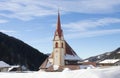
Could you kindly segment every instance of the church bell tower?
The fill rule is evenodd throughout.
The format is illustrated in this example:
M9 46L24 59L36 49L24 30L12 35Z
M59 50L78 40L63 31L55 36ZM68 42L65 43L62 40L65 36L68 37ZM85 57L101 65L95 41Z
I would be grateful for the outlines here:
M51 54L49 56L40 67L40 69L43 69L47 71L56 71L56 69L61 71L62 70L67 67L68 68L73 70L74 69L78 69L81 67L78 65L78 61L79 63L81 60L80 58L76 53L71 47L64 39L62 28L61 29L60 14L58 10L58 12L57 22L56 29L54 34L53 43L53 50Z
M54 58L53 63L54 65L63 66L65 65L64 61L65 47L65 42L62 29L61 28L60 15L59 11L58 12L57 26L56 29L54 36L53 43L53 60Z

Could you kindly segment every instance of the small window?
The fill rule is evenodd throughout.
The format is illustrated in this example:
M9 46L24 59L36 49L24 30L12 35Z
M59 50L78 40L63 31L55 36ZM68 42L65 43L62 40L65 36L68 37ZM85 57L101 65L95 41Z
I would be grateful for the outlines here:
M55 43L55 48L58 48L58 42Z
M63 49L63 43L61 44L62 46Z

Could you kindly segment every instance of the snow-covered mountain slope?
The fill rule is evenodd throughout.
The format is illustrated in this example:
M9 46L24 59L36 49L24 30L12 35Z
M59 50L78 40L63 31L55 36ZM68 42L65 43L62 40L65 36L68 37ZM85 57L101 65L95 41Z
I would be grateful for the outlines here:
M120 66L117 67L103 68L87 69L76 70L72 71L68 70L61 72L46 72L40 71L36 72L22 73L0 73L0 78L120 78L120 71L119 73L120 69Z
M90 57L84 60L87 60L93 62L98 62L102 61L106 59L120 59L120 48L118 48L115 50L110 52L106 52L106 53L94 56Z

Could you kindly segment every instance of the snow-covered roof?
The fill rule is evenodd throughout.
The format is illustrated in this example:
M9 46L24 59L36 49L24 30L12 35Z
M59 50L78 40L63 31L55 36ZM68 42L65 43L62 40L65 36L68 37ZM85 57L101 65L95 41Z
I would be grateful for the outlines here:
M11 66L3 61L0 61L0 68L5 67L9 67Z
M120 50L119 52L116 53L120 54Z
M21 66L17 65L16 66L12 66L7 70L10 71L14 68L19 68Z
M89 62L89 60L84 60L84 62Z
M110 64L115 63L119 61L120 61L120 59L108 59L104 60L98 63L112 63Z
M67 54L65 56L65 60L81 60L79 56L75 55L71 55Z

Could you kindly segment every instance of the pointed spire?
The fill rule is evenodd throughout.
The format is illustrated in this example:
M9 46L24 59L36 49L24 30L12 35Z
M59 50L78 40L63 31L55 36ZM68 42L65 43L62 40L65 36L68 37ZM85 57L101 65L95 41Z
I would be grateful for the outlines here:
M61 24L60 20L60 16L59 9L58 10L58 16L57 23L57 27L56 32L57 32L59 37L61 37L62 33Z
M60 17L59 8L58 10L58 15L57 26L57 30L61 30L61 26Z

